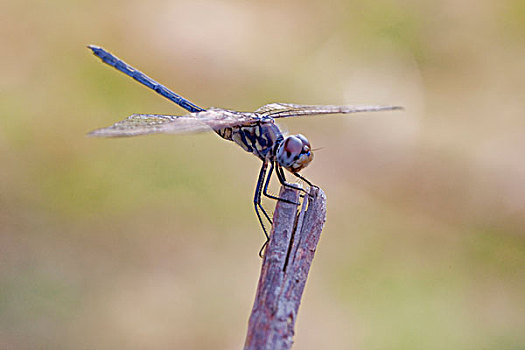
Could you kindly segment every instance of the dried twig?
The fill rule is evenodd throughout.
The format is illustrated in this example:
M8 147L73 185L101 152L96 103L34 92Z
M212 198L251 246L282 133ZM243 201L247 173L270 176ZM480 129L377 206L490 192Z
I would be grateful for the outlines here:
M244 350L279 349L290 349L293 343L294 327L298 310L310 267L326 217L326 198L323 191L318 188L312 188L308 200L304 200L301 210L297 214L297 206L282 201L278 202L275 210L271 238L265 253L255 300L249 322L248 332L245 344ZM299 195L297 191L282 187L280 197L294 201L298 201Z

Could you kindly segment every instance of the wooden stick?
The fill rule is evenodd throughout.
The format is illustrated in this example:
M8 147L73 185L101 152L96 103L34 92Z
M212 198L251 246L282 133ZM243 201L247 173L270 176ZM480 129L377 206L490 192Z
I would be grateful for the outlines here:
M244 350L271 350L290 349L293 343L294 327L299 306L317 244L326 218L326 197L321 189L312 186L308 200L303 201L301 209L297 214L297 206L279 200L275 210L271 236L265 253L254 304L249 321L248 331ZM297 202L300 198L297 190L281 187L280 197Z

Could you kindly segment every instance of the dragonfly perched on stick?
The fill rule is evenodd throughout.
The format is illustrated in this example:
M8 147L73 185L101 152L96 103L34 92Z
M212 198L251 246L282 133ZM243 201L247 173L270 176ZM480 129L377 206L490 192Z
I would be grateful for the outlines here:
M309 142L302 134L285 136L275 122L276 118L281 118L328 114L343 114L365 112L398 110L403 107L371 105L358 106L338 105L303 105L283 103L273 103L265 105L252 112L242 112L213 107L206 109L200 107L162 85L126 63L101 47L90 45L92 52L104 62L129 76L185 109L191 113L182 115L135 114L108 127L92 131L87 135L101 137L120 137L162 133L167 134L192 133L206 131L213 131L226 140L233 141L246 151L252 153L262 161L253 201L256 214L268 242L269 237L260 212L271 224L272 220L261 204L261 194L272 199L286 201L267 192L269 182L274 170L279 181L284 186L298 189L297 185L287 182L283 168L313 187L311 182L298 173L313 160L313 152ZM261 253L266 243L261 248Z

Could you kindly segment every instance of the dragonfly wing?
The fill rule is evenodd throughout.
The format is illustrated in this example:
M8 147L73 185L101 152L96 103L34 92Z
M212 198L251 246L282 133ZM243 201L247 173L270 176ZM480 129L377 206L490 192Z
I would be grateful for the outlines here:
M199 132L211 130L210 127L193 117L185 116L158 115L148 114L133 114L127 118L108 127L95 130L89 133L88 136L107 137L117 137L134 136L161 133L184 133Z
M216 130L235 125L243 125L258 120L254 113L244 113L214 108L201 112L193 113L183 116L148 114L134 114L127 118L108 127L95 130L89 133L88 136L105 137L121 137L163 133L168 134L195 133Z
M311 115L334 114L342 114L364 112L399 110L404 108L397 106L364 105L355 106L349 105L302 105L283 103L273 103L262 106L254 112L260 116L275 118L281 118L301 116Z

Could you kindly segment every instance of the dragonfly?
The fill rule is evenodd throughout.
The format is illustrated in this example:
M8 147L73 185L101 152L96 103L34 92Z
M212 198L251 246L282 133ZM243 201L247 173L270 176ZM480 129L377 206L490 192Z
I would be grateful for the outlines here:
M224 139L235 143L243 149L259 158L262 162L256 185L253 203L258 220L266 237L266 241L259 252L260 257L269 240L269 236L263 220L263 216L272 225L272 219L261 203L262 195L271 199L298 204L268 193L268 185L274 172L283 186L308 192L296 184L288 182L283 168L310 186L315 186L298 172L310 164L313 158L313 150L309 141L302 134L292 135L285 135L276 123L275 119L319 115L400 110L401 106L361 105L305 105L286 103L272 103L264 105L253 112L244 112L212 107L204 109L159 83L99 46L89 45L94 55L104 62L168 99L190 113L182 115L135 114L110 126L92 131L87 135L98 137L125 137L152 134L174 134L213 131Z

